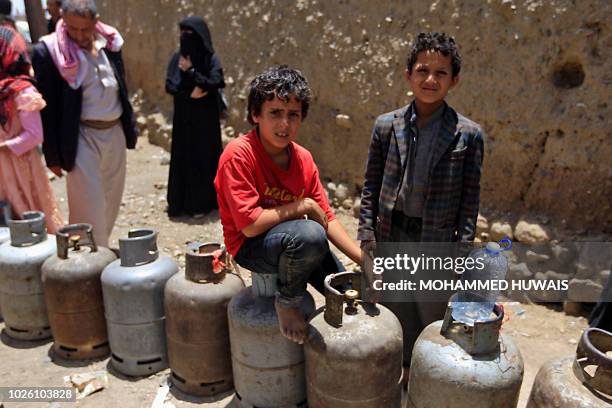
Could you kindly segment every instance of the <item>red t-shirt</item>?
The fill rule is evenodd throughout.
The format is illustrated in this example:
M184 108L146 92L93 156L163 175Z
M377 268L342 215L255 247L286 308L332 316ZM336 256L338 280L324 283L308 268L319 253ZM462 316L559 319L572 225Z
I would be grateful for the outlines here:
M217 193L220 217L223 226L224 240L228 250L234 257L247 237L240 230L250 225L257 219L264 209L274 208L307 197L316 201L326 214L329 221L335 219L319 177L319 172L309 151L293 142L289 146L291 154L288 171L283 169L273 162L265 150L255 128L247 134L240 137L228 144L220 158L216 177L214 182Z

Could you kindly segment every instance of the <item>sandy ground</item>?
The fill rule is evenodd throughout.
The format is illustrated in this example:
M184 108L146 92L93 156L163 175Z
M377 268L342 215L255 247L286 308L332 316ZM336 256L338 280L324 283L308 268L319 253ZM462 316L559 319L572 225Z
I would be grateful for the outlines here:
M51 341L26 343L15 343L2 334L0 345L0 386L63 386L63 377L72 374L103 370L108 370L109 384L107 388L74 403L5 403L6 408L47 406L56 407L149 407L153 402L160 385L165 382L169 374L169 369L145 378L128 378L112 370L108 359L78 364L71 362L52 361L49 355ZM202 219L182 218L169 220L164 211L166 205L165 198L168 167L161 164L164 151L140 138L139 147L128 154L128 175L122 208L116 227L113 233L111 246L118 246L116 239L127 234L130 228L148 226L159 230L158 242L160 250L182 263L182 251L187 241L222 241L222 232L217 212L212 213ZM540 366L549 359L572 355L582 330L587 326L586 318L566 316L559 308L528 304L507 303L506 308L508 319L503 327L503 332L511 337L521 351L526 366L519 407L525 406L535 376ZM213 399L196 399L171 389L167 401L178 407L202 406L207 407L230 407L235 405L233 394L229 393ZM356 232L357 220L346 213L339 212L339 218L353 236ZM53 185L66 215L64 180L53 180ZM314 293L319 306L323 298ZM340 257L343 262L348 263L347 257ZM5 323L0 323L1 330Z

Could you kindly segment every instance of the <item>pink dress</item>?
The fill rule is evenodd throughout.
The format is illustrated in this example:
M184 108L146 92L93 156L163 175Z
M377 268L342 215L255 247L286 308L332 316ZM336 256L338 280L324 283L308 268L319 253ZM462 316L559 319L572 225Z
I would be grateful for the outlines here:
M22 212L35 210L44 212L48 231L53 234L64 225L63 218L59 211L58 206L50 185L41 157L35 148L43 139L43 130L39 111L45 107L46 103L34 87L29 87L17 94L14 101L17 113L6 127L8 131L0 126L0 141L6 141L8 148L0 148L0 200L7 200L12 206L13 216L21 218Z

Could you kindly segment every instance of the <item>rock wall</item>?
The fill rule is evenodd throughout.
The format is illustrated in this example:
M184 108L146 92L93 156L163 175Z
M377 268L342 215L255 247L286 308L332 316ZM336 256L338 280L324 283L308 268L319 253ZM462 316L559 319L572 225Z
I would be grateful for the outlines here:
M167 61L178 43L178 21L189 14L201 14L208 23L225 71L230 108L228 123L239 132L247 131L244 111L247 85L254 75L272 64L286 63L302 70L310 81L315 97L308 117L301 130L299 141L313 152L323 176L361 186L372 123L377 115L408 103L410 98L403 76L405 61L413 35L424 30L445 31L455 36L461 46L464 59L461 82L447 99L456 109L481 124L487 135L481 199L481 207L505 211L548 214L556 225L596 232L612 232L612 147L610 129L609 86L612 80L609 57L612 43L609 27L611 9L607 0L489 0L485 1L457 0L438 1L278 0L239 1L213 0L175 1L163 0L97 0L103 20L120 28L126 39L124 51L131 89L142 88L146 99L162 112L171 113L171 100L164 92L164 78Z

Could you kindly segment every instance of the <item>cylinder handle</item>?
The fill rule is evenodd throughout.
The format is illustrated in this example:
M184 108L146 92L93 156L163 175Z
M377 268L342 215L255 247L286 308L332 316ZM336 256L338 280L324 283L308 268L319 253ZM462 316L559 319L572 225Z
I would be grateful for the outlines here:
M128 237L119 238L120 258L120 262L121 266L130 267L138 266L153 262L159 257L159 253L157 245L157 232L152 229L144 229L133 229L128 232Z
M225 276L227 264L229 266L228 255L225 246L219 243L213 242L199 243L201 242L193 242L188 245L188 249L186 255L185 275L187 279L195 282L208 281L221 281Z
M339 272L341 273L331 274L326 277L324 281L325 293L325 305L324 318L327 323L335 327L342 327L343 316L344 312L343 307L345 300L348 304L347 313L357 313L356 304L359 297L359 290L361 290L361 272ZM347 282L351 282L352 289L342 293L333 287L349 283Z
M473 355L479 355L491 353L498 347L500 332L504 317L504 309L499 304L495 304L493 310L495 317L485 321L475 321L473 327L455 320L452 315L452 304L457 298L458 294L454 294L449 300L443 321L440 331L441 335L445 336L450 332L452 327L460 326L460 329L467 340L466 342L461 344L467 353Z
M61 259L67 259L69 254L70 249L77 251L83 246L90 247L92 252L97 252L97 245L95 242L93 234L93 229L92 225L84 223L79 224L71 224L60 229L58 231L56 235L57 247L57 256Z
M573 365L573 371L577 378L586 386L594 389L605 394L609 394L612 389L612 358L606 354L612 351L612 333L598 328L588 328L583 333L577 347L576 354ZM591 365L598 366L593 374L588 373L585 368Z
M9 220L8 223L10 231L11 245L15 247L25 247L35 245L44 241L47 239L47 234L44 213L37 211L27 211L22 214L23 219L19 220Z

